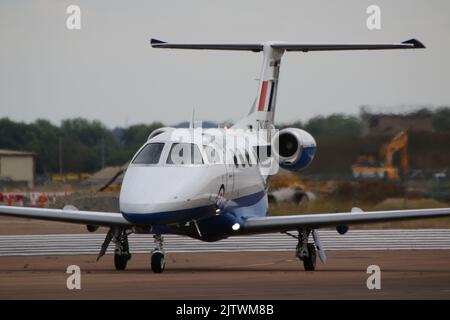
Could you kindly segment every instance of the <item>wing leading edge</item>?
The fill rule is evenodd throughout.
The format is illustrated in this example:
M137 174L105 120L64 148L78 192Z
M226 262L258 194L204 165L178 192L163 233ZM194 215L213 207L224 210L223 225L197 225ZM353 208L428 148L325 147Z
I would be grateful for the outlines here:
M72 210L68 209L56 209L36 208L22 207L0 206L0 215L11 216L23 218L30 218L34 219L56 221L83 224L87 224L110 227L113 226L130 226L131 224L119 213L105 212Z
M450 216L450 208L440 208L436 209L423 209L407 210L385 211L361 212L331 213L302 215L282 216L278 216L258 218L248 218L242 227L240 231L247 234L258 233L291 231L306 227L313 229L324 227L334 227L340 225L345 225L367 223L383 222L399 220L410 220Z

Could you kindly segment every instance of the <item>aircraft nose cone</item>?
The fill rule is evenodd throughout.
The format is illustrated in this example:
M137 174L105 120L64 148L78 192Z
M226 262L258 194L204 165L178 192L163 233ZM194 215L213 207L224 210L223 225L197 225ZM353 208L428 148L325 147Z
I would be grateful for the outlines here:
M120 208L123 213L154 213L174 211L197 206L205 205L205 199L210 197L203 195L201 181L195 173L195 168L171 167L129 167L124 178L120 195Z

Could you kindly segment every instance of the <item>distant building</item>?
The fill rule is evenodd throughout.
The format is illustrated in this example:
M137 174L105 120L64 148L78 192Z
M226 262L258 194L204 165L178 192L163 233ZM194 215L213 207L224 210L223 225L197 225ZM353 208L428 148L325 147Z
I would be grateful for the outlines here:
M403 130L408 130L411 132L416 132L420 131L425 132L433 132L432 121L432 112L427 109L420 109L412 112L404 113L377 113L369 111L367 108L361 107L362 131L362 135L394 135Z
M31 152L16 151L10 150L4 150L0 149L0 185L8 186L25 187L34 188L35 180L35 154Z

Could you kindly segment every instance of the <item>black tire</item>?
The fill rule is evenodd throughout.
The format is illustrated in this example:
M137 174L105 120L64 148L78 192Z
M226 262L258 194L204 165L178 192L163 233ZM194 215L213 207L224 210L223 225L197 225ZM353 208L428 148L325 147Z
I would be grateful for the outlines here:
M129 259L129 256L125 254L119 254L115 253L114 258L114 263L116 270L120 271L126 269L127 263Z
M151 256L151 268L154 273L161 273L164 271L165 267L165 257L163 253L158 251L156 252L154 252Z
M307 244L308 252L308 257L305 257L303 261L305 271L313 271L315 270L316 262L316 249L314 244L310 243Z

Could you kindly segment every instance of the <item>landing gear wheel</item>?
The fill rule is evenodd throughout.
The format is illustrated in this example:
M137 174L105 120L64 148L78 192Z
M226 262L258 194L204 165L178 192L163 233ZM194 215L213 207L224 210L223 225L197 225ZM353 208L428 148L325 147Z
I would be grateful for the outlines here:
M308 243L307 246L308 252L308 256L304 257L303 260L304 267L305 271L313 271L315 270L316 262L316 249L314 244L312 243Z
M127 263L130 258L128 254L123 254L115 253L114 257L114 261L115 269L118 270L125 270L127 265Z
M151 254L151 268L154 273L161 273L164 271L165 267L165 255L161 252L157 251Z
M131 254L129 250L128 235L126 231L127 230L121 230L114 236L114 240L116 247L114 253L114 262L116 270L125 270L127 265L128 260L132 259L131 258Z

